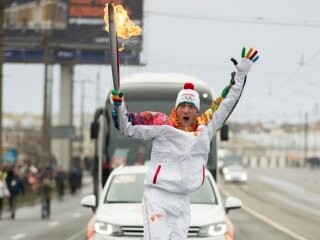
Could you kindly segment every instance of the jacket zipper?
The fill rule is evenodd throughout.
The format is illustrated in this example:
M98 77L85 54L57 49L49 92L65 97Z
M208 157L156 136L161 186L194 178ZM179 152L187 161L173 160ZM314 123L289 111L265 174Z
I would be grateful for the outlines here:
M161 168L161 165L158 165L158 166L153 179L153 184L156 184L157 178Z

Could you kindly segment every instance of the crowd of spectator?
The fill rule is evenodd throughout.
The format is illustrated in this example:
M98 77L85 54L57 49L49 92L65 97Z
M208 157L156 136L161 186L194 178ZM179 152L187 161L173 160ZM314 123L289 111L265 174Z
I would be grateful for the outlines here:
M50 213L51 199L54 194L59 200L63 200L66 191L69 190L71 194L75 194L82 186L83 165L80 158L74 158L72 162L70 170L66 171L63 167L53 162L42 168L33 165L25 161L18 164L4 164L0 170L0 220L4 211L8 209L11 219L15 219L16 215L16 211L18 206L27 195L29 199L33 197L33 200L39 200L42 206L40 215L42 219L50 218Z

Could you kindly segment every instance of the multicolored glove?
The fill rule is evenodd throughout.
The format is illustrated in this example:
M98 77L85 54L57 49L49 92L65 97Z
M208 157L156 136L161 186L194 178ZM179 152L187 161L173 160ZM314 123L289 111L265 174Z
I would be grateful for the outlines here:
M231 86L235 84L235 80L234 79L236 72L232 72L231 75L231 79L229 85L224 88L221 94L222 99L223 98L226 98L227 94L228 94L231 87Z
M116 108L115 106L112 110L111 115L112 115L112 119L114 124L114 127L118 129L119 131L119 124L118 113Z
M115 107L119 107L122 103L123 99L122 100L123 94L122 92L118 92L118 91L114 89L114 91L113 89L111 93L112 95L112 99Z
M231 60L234 64L238 72L244 73L248 73L253 63L257 61L259 59L258 52L258 51L251 48L246 53L246 49L247 48L243 47L241 55L242 58L240 63L238 63L238 61L233 58L231 58Z
M118 107L121 106L123 99L123 93L118 91L114 89L114 90L111 91L111 96L114 106L111 113L112 118L115 128L119 129L119 120L118 111Z

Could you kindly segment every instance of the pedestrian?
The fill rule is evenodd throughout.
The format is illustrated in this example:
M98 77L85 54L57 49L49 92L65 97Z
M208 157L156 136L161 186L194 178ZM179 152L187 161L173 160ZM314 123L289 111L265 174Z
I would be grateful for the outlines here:
M7 186L6 179L5 181L6 175L6 174L4 171L0 171L0 221L2 217L2 216L4 201L6 198L10 196L9 190Z
M45 173L41 181L40 190L39 188L40 193L41 205L41 218L43 219L47 219L50 217L51 209L51 197L53 189L53 183L52 176L51 172L45 172Z
M11 219L15 219L16 211L18 200L20 196L25 194L25 188L21 178L20 177L15 171L14 169L10 169L7 173L6 182L10 193L9 200L9 204L11 215Z
M80 167L76 164L74 164L71 169L69 173L69 180L70 190L72 195L76 194L77 189L80 188L81 184L81 174Z
M64 196L65 192L65 187L66 173L63 168L62 166L59 166L57 171L56 174L55 179L57 191L59 201L60 200L62 200Z
M204 179L204 174L210 148L210 142L223 125L235 107L241 95L245 82L246 77L253 63L258 59L257 52L251 48L247 53L244 47L241 54L242 58L239 64L235 59L231 59L236 69L234 80L222 93L221 97L214 101L211 108L199 117L200 101L198 92L194 90L194 85L188 82L178 94L175 105L169 117L163 114L149 112L145 115L141 114L140 117L147 116L149 124L132 123L132 119L127 114L127 110L123 95L114 90L112 92L112 99L117 110L116 118L119 122L115 124L123 135L145 140L152 139L151 161L144 181L145 187L142 203L144 226L144 239L172 240L186 240L190 222L190 201L188 195L202 186Z

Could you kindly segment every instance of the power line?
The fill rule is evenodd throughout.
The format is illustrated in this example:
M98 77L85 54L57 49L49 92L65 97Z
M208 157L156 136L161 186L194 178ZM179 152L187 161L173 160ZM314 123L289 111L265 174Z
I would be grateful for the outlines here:
M320 50L319 50L308 59L306 61L304 60L293 73L289 75L290 76L278 85L280 85L278 89L279 89L279 93L281 89L282 90L285 85L289 83L291 83L293 82L289 80L293 80L303 68L304 67L314 60L319 54L320 56Z
M205 21L215 21L220 22L239 23L252 24L267 25L286 26L299 27L307 27L318 28L320 27L320 23L308 21L304 20L305 21L287 20L278 20L269 18L261 17L248 18L232 17L223 16L219 17L194 16L174 13L151 11L150 11L145 12L148 14L167 17L178 18L191 19Z

